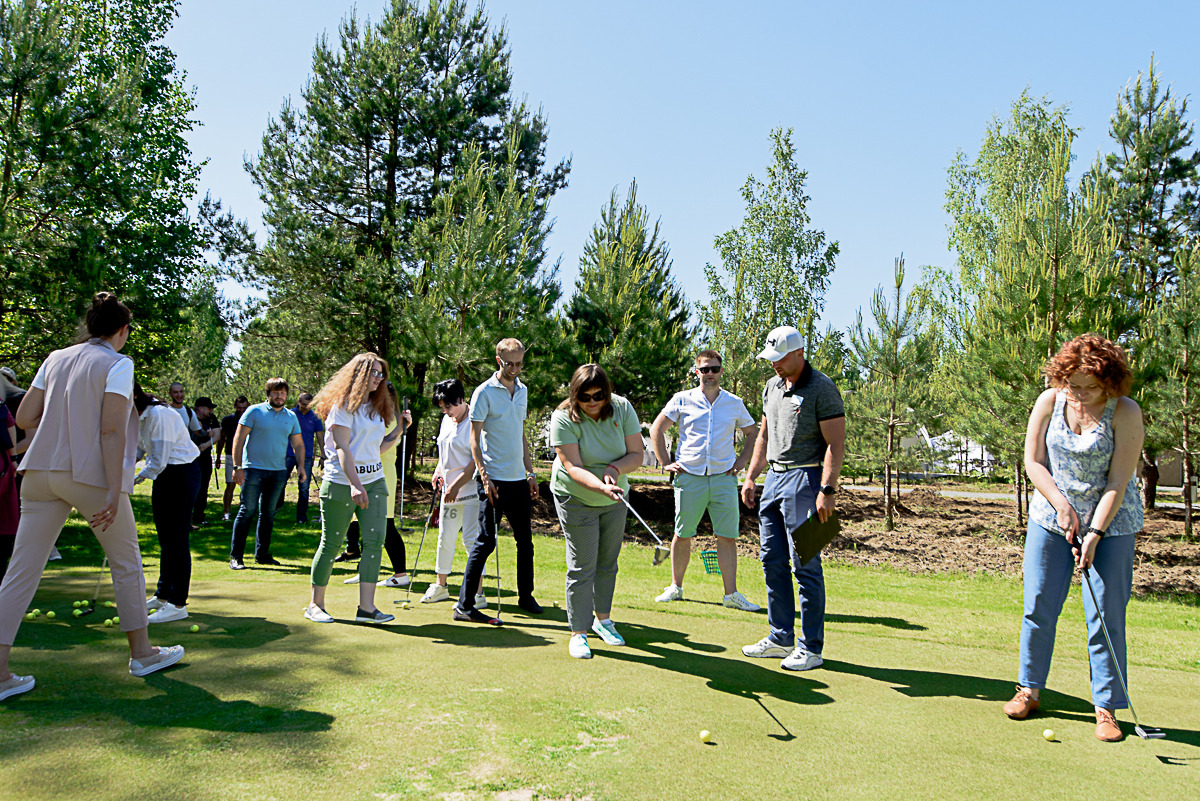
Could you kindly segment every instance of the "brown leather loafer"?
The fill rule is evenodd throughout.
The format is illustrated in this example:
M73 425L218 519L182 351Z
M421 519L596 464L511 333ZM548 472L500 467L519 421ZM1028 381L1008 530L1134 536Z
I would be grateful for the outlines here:
M1106 709L1098 709L1096 713L1097 725L1096 723L1095 735L1097 739L1106 742L1117 742L1123 739L1124 735L1120 728L1113 712Z
M1003 710L1006 715L1012 719L1019 720L1025 719L1037 711L1040 705L1039 700L1032 698L1032 690L1018 685L1016 695L1004 705Z

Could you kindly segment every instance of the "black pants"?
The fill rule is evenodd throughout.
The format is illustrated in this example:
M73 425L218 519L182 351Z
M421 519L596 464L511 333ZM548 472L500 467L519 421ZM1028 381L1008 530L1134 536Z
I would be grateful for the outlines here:
M191 573L190 536L191 514L200 484L200 466L193 462L181 465L168 465L154 480L152 492L152 511L161 553L160 574L155 596L179 607L187 604Z
M192 513L191 520L194 525L199 525L204 522L206 509L208 501L208 493L213 471L212 458L210 452L206 451L200 454L196 461L200 470L199 487Z
M513 532L517 553L517 590L519 599L533 598L533 547L531 529L531 508L530 487L528 481L492 481L499 495L495 504L487 497L480 480L476 478L476 489L480 499L480 534L467 560L460 592L459 608L465 612L474 609L475 591L478 587L488 558L496 548L497 542L496 524L501 516L507 519Z
M15 534L8 536L0 536L0 583L2 585L13 550L15 542Z
M384 544L384 548L392 565L394 574L406 573L406 549L402 538L396 526L394 518L388 518ZM359 525L357 518L351 522L347 532L346 543L346 549L349 553L356 554L361 553Z

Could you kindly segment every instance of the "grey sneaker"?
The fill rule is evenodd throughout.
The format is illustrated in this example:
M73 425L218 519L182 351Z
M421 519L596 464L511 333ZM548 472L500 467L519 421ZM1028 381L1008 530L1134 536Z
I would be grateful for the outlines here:
M592 631L596 633L606 644L614 646L621 646L625 645L625 641L618 632L613 622L609 619L604 620L594 619L592 626Z
M389 623L395 620L394 616L383 612L377 609L372 612L364 611L361 607L357 609L356 622L374 624L378 625Z
M681 587L672 584L665 588L663 593L656 597L656 602L669 602L683 599L683 592Z
M723 597L723 606L738 609L749 612L755 612L761 610L760 606L751 602L742 595L738 590L733 593Z
M742 648L742 652L746 657L763 658L778 658L787 657L791 655L793 649L780 645L772 640L768 636L756 643Z
M130 659L129 666L129 671L132 676L142 677L174 665L184 657L184 647L180 645L165 647L158 647L155 655L141 659Z
M33 689L35 685L35 680L33 676L21 676L14 674L8 679L0 683L0 701L15 695L27 692Z
M794 649L791 654L782 660L781 665L783 669L794 671L804 671L813 669L823 665L823 658L819 655L811 652L801 646Z

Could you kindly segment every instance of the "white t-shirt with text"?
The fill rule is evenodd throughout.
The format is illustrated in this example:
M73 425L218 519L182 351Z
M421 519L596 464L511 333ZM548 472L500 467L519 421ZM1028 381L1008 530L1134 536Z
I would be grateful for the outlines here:
M386 432L385 423L369 403L365 403L352 413L339 406L333 408L325 421L326 429L323 441L326 455L324 473L325 479L341 485L351 485L351 481L342 469L337 453L333 432L335 425L350 429L349 449L360 483L364 486L384 478L380 448Z

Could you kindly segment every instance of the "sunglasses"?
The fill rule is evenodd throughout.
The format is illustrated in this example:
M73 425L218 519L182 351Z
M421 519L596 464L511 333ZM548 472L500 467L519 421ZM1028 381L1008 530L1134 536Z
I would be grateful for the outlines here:
M696 367L697 372L703 374L709 374L711 373L716 374L722 371L722 365L714 365L712 366L700 366Z
M505 367L512 369L522 369L526 364L524 360L517 362L512 362L505 360L501 359L501 364Z
M384 378L384 373L381 371L373 368L370 372L370 376L380 379Z
M606 400L606 394L604 390L596 390L595 392L589 393L581 393L577 396L580 403L600 402Z

